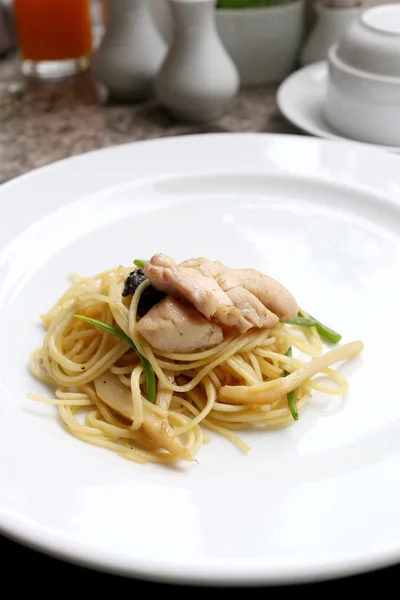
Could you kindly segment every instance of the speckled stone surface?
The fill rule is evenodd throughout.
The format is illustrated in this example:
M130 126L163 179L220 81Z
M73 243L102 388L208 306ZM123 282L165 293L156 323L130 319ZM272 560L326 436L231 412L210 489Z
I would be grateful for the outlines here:
M176 121L153 100L136 104L117 104L106 98L104 91L99 87L90 71L56 83L30 83L20 77L18 65L13 59L0 61L0 182L14 177L33 169L63 158L112 145L146 139L192 133L217 132L266 132L299 133L279 115L275 100L276 88L271 87L241 90L224 116L219 120L206 126L193 125Z

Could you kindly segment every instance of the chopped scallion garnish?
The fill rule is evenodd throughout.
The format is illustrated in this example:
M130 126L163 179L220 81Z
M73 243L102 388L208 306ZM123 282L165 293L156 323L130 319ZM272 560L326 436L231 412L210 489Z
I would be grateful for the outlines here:
M283 322L287 324L297 325L303 327L310 327L315 326L318 332L323 338L332 343L336 344L341 341L342 337L341 335L328 327L310 315L309 314L306 318L300 310L298 316L291 319Z
M294 420L297 421L298 419L298 413L295 395L295 391L292 391L287 394L287 398L288 406ZM291 348L290 346L285 355L289 357L292 357L292 346ZM284 374L285 377L289 375L289 373L285 369Z
M154 371L148 359L141 354L137 349L133 341L120 329L109 325L100 321L81 315L75 315L75 317L79 319L95 326L119 338L131 346L137 354L143 365L146 379L147 395L147 401L154 403L156 398L156 380Z
M135 266L137 266L139 268L143 269L145 265L145 261L139 259L135 259L134 262Z

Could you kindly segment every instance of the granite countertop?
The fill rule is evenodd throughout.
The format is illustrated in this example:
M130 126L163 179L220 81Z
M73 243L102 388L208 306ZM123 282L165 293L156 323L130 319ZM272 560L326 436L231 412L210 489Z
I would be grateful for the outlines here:
M90 71L56 83L30 83L20 77L18 65L15 59L0 60L0 182L24 173L30 170L69 156L112 145L139 140L192 133L215 132L254 132L299 133L279 115L275 100L276 88L272 86L263 88L243 89L234 100L228 112L217 122L204 126L180 123L170 117L154 100L136 104L119 104L108 101Z

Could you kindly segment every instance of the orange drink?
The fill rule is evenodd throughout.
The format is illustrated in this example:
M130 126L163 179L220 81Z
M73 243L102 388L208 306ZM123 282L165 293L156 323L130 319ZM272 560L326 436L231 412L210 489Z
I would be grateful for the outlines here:
M41 77L55 77L68 75L86 68L92 49L92 27L90 9L90 0L14 0L14 6L18 37L23 71L29 75L37 75Z

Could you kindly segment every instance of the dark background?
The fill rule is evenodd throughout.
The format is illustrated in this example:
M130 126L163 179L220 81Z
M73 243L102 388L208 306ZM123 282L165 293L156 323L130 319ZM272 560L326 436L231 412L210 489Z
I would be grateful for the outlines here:
M323 598L326 593L357 592L361 593L370 591L374 593L379 587L383 594L386 590L397 595L395 586L400 576L400 565L384 568L353 576L309 583L274 586L258 586L249 588L236 586L231 588L221 587L210 587L166 584L107 574L56 559L16 543L0 535L1 576L3 585L12 584L14 591L23 585L31 588L31 593L37 593L54 592L57 596L72 585L77 594L82 592L81 586L85 586L85 594L90 590L91 597L100 591L110 593L125 591L135 595L144 593L143 600L147 600L148 594L162 595L166 593L173 593L174 597L185 597L189 600L192 593L207 594L211 592L232 594L236 596L260 593L264 595L271 594L304 592Z

